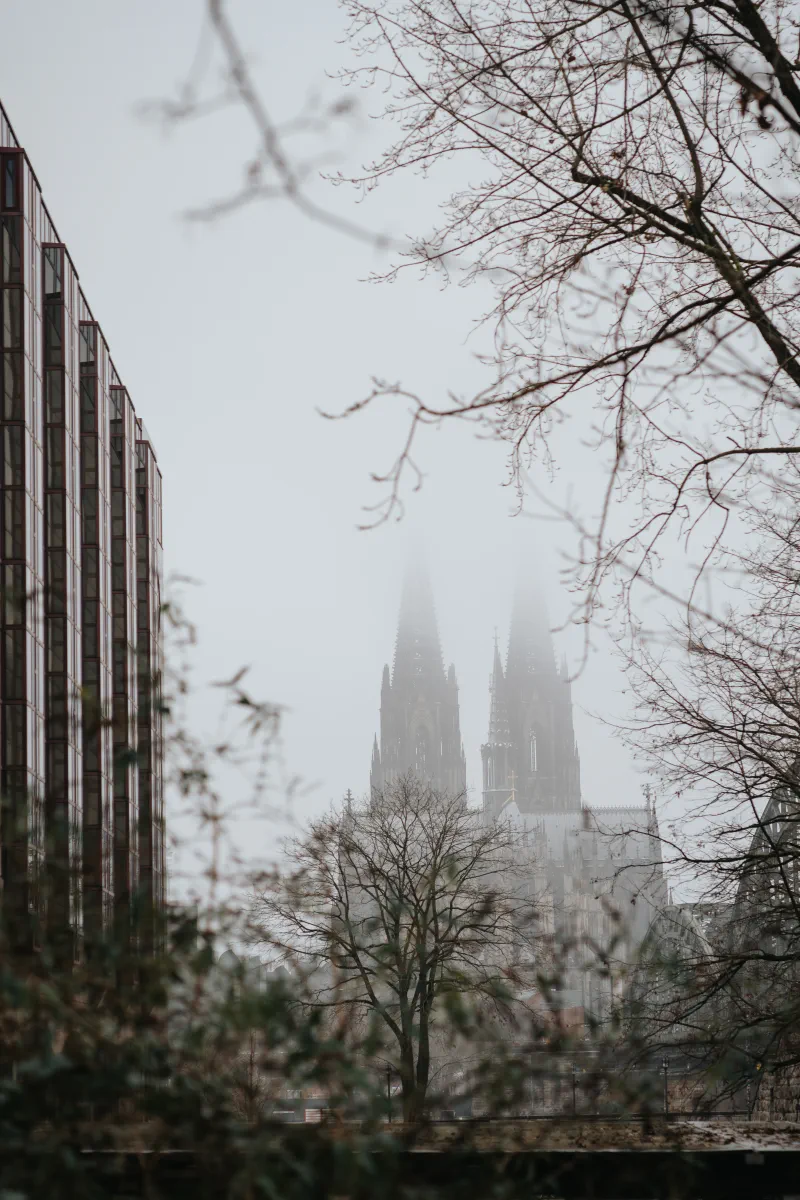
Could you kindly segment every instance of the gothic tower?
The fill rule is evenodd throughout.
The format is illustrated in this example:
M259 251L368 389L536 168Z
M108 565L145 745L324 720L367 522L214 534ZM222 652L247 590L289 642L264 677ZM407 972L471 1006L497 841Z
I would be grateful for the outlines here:
M408 568L404 580L391 678L388 664L383 671L380 714L380 745L374 740L371 771L371 789L379 789L408 771L414 771L436 788L454 795L462 793L466 787L466 766L460 731L458 689L453 664L445 675L430 581L423 566L416 561Z
M573 730L571 691L564 660L557 668L545 610L532 579L520 576L516 585L505 672L496 642L491 687L489 740L482 748L484 809L494 816L508 800L514 798L521 812L561 812L581 809L579 758Z

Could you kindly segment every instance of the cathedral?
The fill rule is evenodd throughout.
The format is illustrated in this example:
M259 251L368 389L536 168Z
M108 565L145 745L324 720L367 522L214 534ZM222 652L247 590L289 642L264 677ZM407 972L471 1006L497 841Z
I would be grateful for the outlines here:
M774 793L759 823L735 903L673 903L667 884L656 812L649 787L640 803L620 804L601 771L582 782L569 675L565 659L557 659L543 600L535 578L520 571L514 589L507 646L494 642L488 696L488 733L482 747L482 803L469 807L476 823L500 820L510 826L514 876L523 880L525 901L536 898L537 926L546 934L531 953L548 986L546 995L538 984L526 995L591 1053L596 1036L634 1029L644 1041L641 1063L655 1046L660 1063L666 1046L677 1063L670 1104L716 1096L723 1083L703 1066L730 998L726 988L717 995L714 976L747 941L758 949L766 936L772 955L783 930L776 923L775 897L781 894L780 866L791 854L793 821L796 829L796 796L784 788ZM379 736L373 744L371 787L378 790L411 770L441 791L466 795L466 765L460 730L459 695L454 665L445 670L431 586L425 571L416 564L404 579L393 665L383 668ZM773 1066L760 1108L794 1114L800 1110L797 1068ZM772 979L751 968L759 954L751 949L749 988L763 988L762 1010L769 1008ZM535 1093L533 1103L558 1103ZM696 1002L707 986L708 1007ZM751 1109L749 1074L745 1104ZM688 998L679 989L690 982Z
M518 828L520 847L549 898L555 926L573 946L562 986L561 1006L575 1014L575 1021L602 1017L624 983L628 968L667 898L655 812L648 796L643 805L584 804L581 791L580 761L573 725L571 688L565 660L557 663L545 607L532 576L521 574L516 583L505 663L496 638L490 684L488 741L481 747L483 774L482 812L484 820L507 819ZM453 664L445 672L432 591L426 571L418 562L408 570L404 580L392 670L384 666L381 691L380 736L373 742L370 787L378 790L408 771L414 771L438 789L454 794L466 793L466 765L460 730L458 688ZM615 943L619 971L593 972L580 951L580 945L593 948Z

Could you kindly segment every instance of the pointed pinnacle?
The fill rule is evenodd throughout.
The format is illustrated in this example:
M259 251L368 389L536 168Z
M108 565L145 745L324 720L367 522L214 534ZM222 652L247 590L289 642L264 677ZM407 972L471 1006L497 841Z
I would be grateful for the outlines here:
M444 680L445 676L434 603L427 571L422 563L417 561L410 563L404 578L395 650L392 685L400 678L426 678L437 683Z

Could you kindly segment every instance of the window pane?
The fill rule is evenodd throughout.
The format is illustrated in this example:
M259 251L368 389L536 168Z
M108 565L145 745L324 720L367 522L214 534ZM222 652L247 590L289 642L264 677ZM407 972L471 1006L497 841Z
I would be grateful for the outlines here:
M82 323L80 327L80 362L82 371L90 367L95 362L96 352L96 326L93 324L88 324Z
M51 370L46 373L46 422L56 424L64 424L64 373L58 370Z
M97 469L98 447L97 439L92 436L84 436L81 440L81 481L83 486L95 488L97 484Z
M99 824L100 816L100 781L98 776L90 775L84 781L84 824L92 826Z
M45 366L50 367L60 366L63 361L63 336L62 331L63 305L50 303L45 305L44 316Z
M114 789L114 795L118 802L114 805L115 817L115 834L121 829L123 833L122 841L126 840L128 820L128 806L127 801L129 786L129 767L127 761L115 761L113 769Z
M67 683L65 675L54 675L48 677L47 700L48 707L47 718L47 738L52 739L67 739L69 735L68 708L67 703Z
M111 484L112 488L123 488L124 482L122 463L123 441L121 437L111 437Z
M3 481L6 486L25 487L24 468L23 427L18 425L5 427L3 439L4 449L3 464L4 470Z
M53 794L62 795L66 792L67 776L67 744L55 742L48 746L48 761L47 765L48 771L48 790Z
M65 534L64 523L64 492L55 492L47 495L47 534L49 547L63 547Z
M124 643L117 641L113 647L113 691L118 694L125 693L127 689L127 662L126 647Z
M52 549L48 551L47 562L48 583L47 598L47 611L52 614L63 614L65 610L66 577L67 573L65 551L61 549Z
M100 739L96 732L91 728L85 724L84 727L83 750L84 760L84 772L99 772L101 767L100 758ZM96 724L96 718L90 717L89 719L92 724Z
M53 618L48 621L48 629L47 646L48 672L55 674L64 674L67 668L66 653L66 621L64 617Z
M146 512L146 507L147 493L145 488L137 488L136 499L136 534L141 537L147 533Z
M99 558L97 549L85 548L82 558L83 595L87 599L98 599L98 584L99 580L98 565Z
M84 600L83 611L83 652L85 658L96 658L98 654L98 638L97 633L98 605L96 601Z
M112 557L113 561L112 570L112 589L116 592L126 592L126 580L124 556L124 542L120 539L115 539L112 545Z
M21 241L22 223L20 217L7 215L2 217L0 237L2 262L2 282L6 284L18 284L22 282L21 263Z
M51 489L64 489L64 466L63 433L61 427L50 427L47 431L47 481L46 486Z
M66 674L49 674L47 686L47 697L48 705L53 712L66 710L68 692Z
M3 569L3 595L4 617L6 625L21 625L25 623L26 611L26 595L25 568L21 566L8 566Z
M4 554L7 559L25 559L25 493L20 490L6 490L4 500Z
M2 192L2 207L7 210L19 208L18 195L18 156L14 154L5 154L0 161L2 165L2 178L1 182Z
M5 632L4 680L4 698L8 700L25 700L25 645L26 633L24 629L19 628Z
M82 496L83 542L89 545L98 544L97 532L98 528L97 513L98 508L97 501L97 492L93 489L83 489Z
M125 533L125 493L116 488L112 493L112 537L124 537Z
M3 419L11 421L24 421L23 358L21 354L12 354L6 353L3 357Z
M144 632L140 631L137 643L136 655L137 669L137 679L141 703L139 713L140 719L144 714L144 702L142 698L146 698L150 677L150 662L147 643L147 631L146 626Z
M63 260L61 248L52 246L44 248L44 289L46 298L60 298L62 293L62 268Z
M25 730L25 719L26 707L21 704L9 704L5 711L5 763L7 767L24 767L26 763Z
M95 419L96 403L96 378L83 378L80 384L81 410L81 430L85 432L95 431L96 427Z
M22 290L17 288L4 289L0 295L2 310L2 347L6 350L20 349L22 345Z

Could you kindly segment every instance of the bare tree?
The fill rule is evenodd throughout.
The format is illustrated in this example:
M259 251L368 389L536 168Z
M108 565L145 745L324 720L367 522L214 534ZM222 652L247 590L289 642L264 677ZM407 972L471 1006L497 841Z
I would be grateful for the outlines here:
M443 164L457 162L464 185L444 199L440 224L416 240L393 272L416 268L494 287L494 304L483 318L494 328L494 382L474 396L435 399L380 382L351 412L388 395L411 405L411 425L402 452L382 478L389 490L377 519L394 511L420 426L454 417L476 420L507 441L516 478L533 456L548 462L556 426L567 417L608 456L607 484L584 551L589 604L610 567L624 561L628 581L653 564L653 548L668 528L691 529L700 516L709 522L705 549L723 535L732 503L743 496L760 466L798 453L796 411L800 394L797 288L800 230L797 213L800 98L796 62L800 13L796 3L704 0L689 7L670 0L484 0L344 0L359 63L342 77L353 86L375 84L388 97L383 116L400 128L396 141L352 183L368 190L399 171L417 171L427 182Z
M790 511L762 520L758 552L738 559L746 598L722 625L692 618L685 629L687 651L681 664L643 645L630 665L640 707L637 721L627 732L634 744L655 759L666 784L683 797L686 811L679 826L664 831L665 856L677 881L690 883L699 902L688 909L702 936L662 939L666 944L648 946L647 970L639 977L639 999L650 1039L662 1045L679 1043L697 1062L721 1064L728 1091L737 1091L767 1068L783 1077L800 1072L800 678L798 671L797 632L800 609L797 565L800 553L800 525L796 513L796 479L788 479L782 492ZM674 914L675 932L687 926L682 911Z
M395 244L386 234L374 232L316 199L313 184L319 181L321 165L336 159L337 130L353 116L355 107L352 97L338 95L328 102L318 94L318 81L309 79L309 95L299 111L277 113L256 82L253 57L242 41L225 0L205 0L201 10L201 27L191 63L175 95L142 103L141 112L171 127L211 116L224 110L236 112L250 124L255 138L252 151L239 176L228 183L225 190L204 203L192 206L185 214L189 220L205 223L220 219L256 203L284 201L307 218L383 252Z
M483 824L480 814L467 808L464 797L443 794L409 774L363 803L350 803L313 823L307 832L286 844L288 872L273 878L257 897L255 919L262 936L315 981L311 1004L330 1009L344 1022L366 1015L384 1047L383 1053L400 1078L404 1119L412 1122L423 1116L431 1074L433 1034L470 1023L468 1012L488 1006L505 1018L530 987L537 966L532 948L536 901L518 885L510 858L515 839L510 827Z

